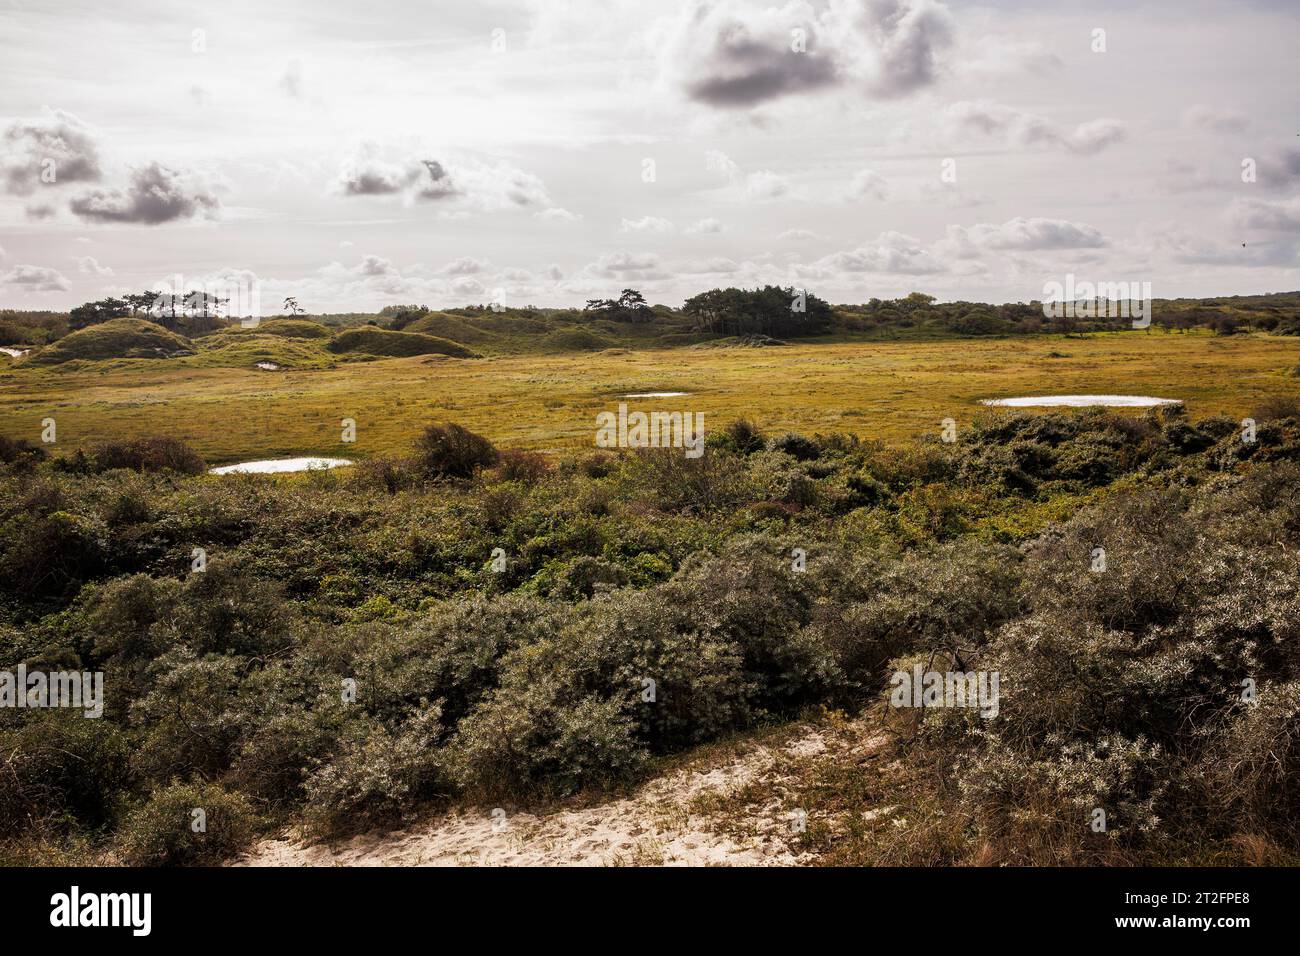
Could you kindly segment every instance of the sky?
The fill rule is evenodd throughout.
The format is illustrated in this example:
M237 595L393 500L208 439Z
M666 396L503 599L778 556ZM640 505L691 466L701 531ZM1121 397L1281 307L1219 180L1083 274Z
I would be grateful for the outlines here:
M941 3L930 0L832 0L810 3L615 0L217 3L0 0L0 308L60 309L121 292L234 285L255 292L258 311L273 315L290 294L310 313L375 311L388 304L574 306L636 287L652 302L675 306L709 287L780 284L848 304L924 291L944 300L1034 301L1052 281L1149 282L1155 298L1300 290L1300 4L1292 2Z

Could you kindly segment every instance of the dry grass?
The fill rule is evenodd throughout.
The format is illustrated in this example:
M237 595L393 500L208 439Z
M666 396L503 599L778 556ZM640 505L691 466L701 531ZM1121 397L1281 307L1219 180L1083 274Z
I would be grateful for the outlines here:
M744 415L766 431L848 432L892 442L937 429L945 416L963 423L984 412L980 398L1043 393L1137 393L1184 399L1193 418L1219 413L1242 416L1265 400L1294 393L1294 381L1283 374L1300 359L1300 339L1263 336L1155 334L1100 334L1064 342L1057 336L993 340L795 345L775 350L686 349L465 360L423 356L269 373L249 368L207 367L182 360L116 361L56 370L21 364L0 374L0 434L39 440L42 418L56 417L61 447L80 446L96 440L166 433L188 441L211 463L308 453L366 457L402 451L429 420L453 420L507 446L553 451L592 446L596 413L616 408L622 393L685 390L689 397L630 401L632 407L705 412L707 430ZM341 444L341 419L357 421L357 443Z

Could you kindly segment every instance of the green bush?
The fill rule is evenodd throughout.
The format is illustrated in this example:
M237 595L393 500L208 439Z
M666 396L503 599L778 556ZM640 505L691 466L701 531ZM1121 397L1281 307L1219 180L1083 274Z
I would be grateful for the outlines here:
M246 799L213 783L196 782L192 783L175 783L155 791L144 805L130 814L123 825L122 842L122 861L133 866L210 865L222 862L245 849L253 839L260 821Z
M102 718L86 718L80 710L36 712L25 717L20 725L0 731L0 837L52 827L65 830L74 827L97 831L112 822L119 801L132 781L129 763L131 745L128 737L120 728Z
M172 471L189 475L202 474L206 467L204 460L189 446L182 441L163 436L155 436L127 441L102 442L91 445L90 456L96 471L125 468L141 471Z
M415 465L424 475L434 478L468 479L474 476L480 469L490 467L499 461L499 453L489 440L454 423L428 425L415 443Z
M436 794L440 775L440 752L436 745L442 731L440 706L425 704L394 731L374 722L350 722L336 759L318 770L306 781L305 819L314 831L324 834L396 822L403 812Z

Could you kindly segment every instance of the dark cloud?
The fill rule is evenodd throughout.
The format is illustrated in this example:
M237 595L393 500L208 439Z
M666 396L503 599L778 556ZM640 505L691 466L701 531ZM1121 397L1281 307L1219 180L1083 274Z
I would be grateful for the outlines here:
M126 189L96 189L74 198L69 207L74 214L87 221L155 225L215 213L220 205L216 196L186 175L155 163L132 170L130 182Z
M461 191L453 181L443 164L435 160L422 160L423 174L417 172L415 180L417 185L415 197L423 201L434 201L459 195Z
M1257 181L1266 188L1284 190L1300 184L1300 148L1282 147L1269 150L1258 160Z
M445 165L435 159L412 159L394 163L381 159L372 149L362 151L344 167L339 180L339 188L344 195L367 196L406 194L418 201L434 201L455 197L461 194L461 189L453 180Z
M363 155L346 165L340 175L338 186L343 195L388 195L401 193L418 178L419 170L409 165L401 166L385 162L373 156Z
M345 164L336 185L336 190L346 196L374 196L399 195L408 203L455 203L458 211L473 210L483 211L513 209L521 207L563 213L555 209L544 185L538 177L505 163L489 164L476 161L464 161L454 164L431 158L400 158L395 161L382 158L378 147L367 145Z
M46 116L40 119L16 121L7 128L0 143L0 163L6 191L14 195L29 195L39 187L71 183L100 181L102 174L97 145L91 132L73 115L59 110L47 110Z
M952 43L952 25L950 15L944 6L924 0L866 0L854 22L857 36L865 41L867 49L863 51L869 61L873 53L875 62L867 77L868 91L877 96L887 98L903 96L933 84L938 77L940 53Z
M813 90L833 84L837 76L835 64L827 57L808 52L796 53L791 50L789 36L764 39L754 37L743 23L732 22L722 26L713 39L713 48L709 53L707 74L686 83L686 93L694 100L718 107L748 107L786 95Z
M814 19L809 6L794 1L781 8L756 8L731 0L691 4L674 25L665 45L662 66L670 81L694 101L724 109L747 109L782 97L851 85L879 99L906 95L934 83L940 72L940 56L952 42L951 19L945 7L930 0L860 0L835 4Z

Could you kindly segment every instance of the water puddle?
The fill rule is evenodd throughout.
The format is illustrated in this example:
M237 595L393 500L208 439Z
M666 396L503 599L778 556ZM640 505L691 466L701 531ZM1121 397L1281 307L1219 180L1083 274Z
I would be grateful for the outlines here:
M209 469L209 473L218 475L231 474L259 473L260 474L297 472L318 469L329 469L353 464L352 460L317 457L301 457L297 458L252 461L217 467Z
M1055 396L1035 396L981 400L981 404L989 406L1012 407L1151 407L1178 403L1182 400L1132 395L1057 395Z

